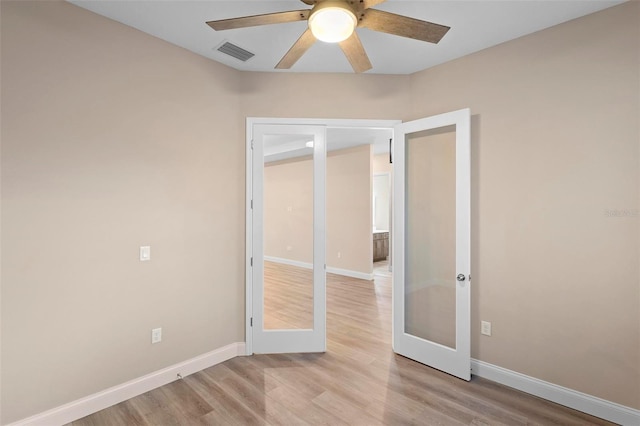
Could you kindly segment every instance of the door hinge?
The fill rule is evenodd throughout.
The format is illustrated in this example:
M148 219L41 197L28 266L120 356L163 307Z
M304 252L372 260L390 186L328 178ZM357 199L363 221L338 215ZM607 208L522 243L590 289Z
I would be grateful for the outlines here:
M253 151L254 147L254 142L255 141L251 140L251 148Z
M253 266L253 259L251 256L250 261L250 266Z
M250 201L251 209L253 209L253 200Z
M250 327L253 327L253 319L251 316L250 321Z

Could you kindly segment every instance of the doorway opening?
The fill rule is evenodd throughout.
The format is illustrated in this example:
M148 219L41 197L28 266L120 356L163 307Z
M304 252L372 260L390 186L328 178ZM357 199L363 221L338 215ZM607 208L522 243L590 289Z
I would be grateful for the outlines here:
M260 344L254 349L256 325L260 327L265 338L312 334L316 328L326 330L326 324L311 319L315 316L315 287L324 286L319 293L326 294L326 275L364 280L370 284L373 277L373 165L375 156L389 157L389 146L396 120L345 120L255 119L249 118L247 124L247 205L255 208L247 210L247 303L246 354L264 351ZM323 127L323 150L310 139L311 127ZM317 226L326 230L322 249L314 248ZM314 207L319 202L326 216L319 221ZM323 280L312 278L319 266L323 268ZM313 259L319 249L325 256L320 264ZM316 186L321 180L325 187L322 194L316 194ZM294 133L285 130L300 125L298 141ZM261 285L259 298L253 294L257 282ZM254 134L257 128L263 129L258 141ZM262 308L262 316L256 319L256 308ZM264 285L267 281L273 284L271 293ZM256 278L254 265L259 267L260 276ZM261 199L253 199L257 188ZM260 150L259 160L255 160L256 150ZM268 309L276 314L267 318ZM292 286L291 278L297 276L296 283ZM324 161L319 167L317 162L320 158ZM258 220L253 216L260 214Z
M327 351L327 282L348 287L347 278L373 281L373 261L391 259L400 266L393 271L392 287L393 317L388 331L393 330L393 351L466 380L470 379L470 254L469 250L470 162L470 111L465 109L404 123L385 122L374 124L365 120L296 120L247 119L247 126L247 205L251 206L247 213L247 353L322 352ZM390 179L384 177L385 171L373 172L375 143L354 143L346 136L377 128L396 136L393 148L394 169ZM276 278L288 273L273 263L295 267L275 297L265 297ZM448 300L447 321L438 321L440 302L430 303L427 316L422 308L432 300ZM393 221L384 214L388 198L394 198ZM296 292L309 295L306 310L294 296ZM291 317L301 314L312 321L296 326ZM272 329L265 319L270 311L279 317ZM348 328L344 320L353 318L343 313L336 316L338 324ZM364 328L359 336L354 330L354 339L365 339L368 333ZM305 268L312 272L299 281L291 275L304 276ZM395 228L393 243L389 244L390 229ZM393 192L386 193L383 187L389 188L393 179ZM330 133L340 133L342 137L332 138ZM383 183L374 189L375 179ZM290 309L282 309L286 300Z

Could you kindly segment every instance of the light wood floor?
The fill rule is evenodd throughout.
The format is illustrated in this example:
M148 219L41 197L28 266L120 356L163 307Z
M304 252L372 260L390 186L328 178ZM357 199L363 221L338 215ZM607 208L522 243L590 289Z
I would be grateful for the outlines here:
M313 270L266 261L264 261L264 329L268 330L277 329L313 329Z
M604 425L609 423L477 377L465 382L395 354L391 351L391 292L390 277L382 271L373 282L354 279L331 274L327 275L327 305L328 351L323 354L256 355L249 357L238 357L179 380L74 422L73 426L98 425L317 425L507 425ZM282 268L281 273L286 274L287 268Z

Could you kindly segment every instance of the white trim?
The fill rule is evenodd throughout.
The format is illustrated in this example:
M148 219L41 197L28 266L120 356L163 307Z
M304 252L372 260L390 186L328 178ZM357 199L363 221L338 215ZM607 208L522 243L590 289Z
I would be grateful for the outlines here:
M252 328L253 304L252 306L253 294L252 276L253 272L252 263L253 239L253 211L252 207L253 201L253 154L252 150L253 138L253 124L251 120L247 119L246 124L246 168L245 221L246 230L245 235L245 310L245 329L246 355L253 355L253 333Z
M178 374L184 377L238 356L245 355L245 342L237 342L157 371L77 400L10 424L10 426L63 425L79 419L169 383L177 380Z
M471 359L471 366L472 374L519 390L591 415L622 425L640 425L640 410L638 410L615 403L551 383L475 359Z
M369 274L361 272L331 267L327 266L327 272L330 273L349 277L359 279L371 281L374 279L374 274L372 273Z
M263 260L267 261L294 266L306 269L311 269L314 267L311 263L294 260L283 258L265 255Z
M339 275L370 281L374 279L374 273L369 274L362 272L331 267L327 266L327 272ZM267 261L294 266L307 269L312 269L312 264L304 262L282 258L264 255L264 260Z
M397 124L401 123L403 120L388 120L366 119L336 119L292 118L247 117L247 126L255 124L297 125L316 125L325 126L333 128L356 128L379 129L391 129Z

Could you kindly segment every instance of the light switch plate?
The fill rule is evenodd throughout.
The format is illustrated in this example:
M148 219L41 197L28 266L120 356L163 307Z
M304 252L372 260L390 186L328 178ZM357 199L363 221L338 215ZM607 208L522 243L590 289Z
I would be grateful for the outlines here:
M151 246L141 246L140 249L140 261L149 261L151 256L150 247Z
M156 328L151 330L151 343L153 344L161 342L162 338L162 328Z
M491 336L492 331L491 330L491 322L485 321L481 321L481 334L488 336Z

